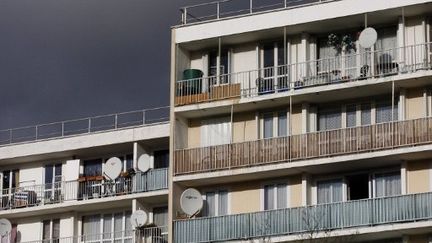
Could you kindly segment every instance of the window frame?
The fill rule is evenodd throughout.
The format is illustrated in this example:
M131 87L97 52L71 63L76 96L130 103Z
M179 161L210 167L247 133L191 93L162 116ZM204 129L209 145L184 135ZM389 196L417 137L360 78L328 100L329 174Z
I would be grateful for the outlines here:
M279 110L269 111L264 111L259 113L259 121L258 132L260 139L269 139L281 137L285 137L290 136L290 125L289 127L290 119L290 114L288 109L277 109ZM272 117L272 136L266 138L264 137L265 133L264 127L265 117L267 115L271 115ZM285 114L286 120L286 134L284 135L280 135L279 132L279 121L280 117L279 114Z
M287 208L291 207L291 186L290 181L289 179L285 179L283 180L277 180L269 181L262 183L261 182L260 191L260 211L263 211L274 210L278 209L277 204L278 195L277 190L279 185L285 185L287 199L286 197L286 202L287 206L283 208ZM268 186L272 186L275 193L274 192L273 198L274 196L273 203L274 201L273 209L265 209L265 187L267 187Z
M201 215L205 217L210 217L225 216L219 214L219 195L221 191L226 191L227 193L227 212L226 216L231 214L231 192L230 188L226 187L220 187L222 188L206 189L202 190L202 197L204 201L204 205L202 211L201 210ZM213 216L209 216L208 214L208 210L206 205L207 193L214 193L215 195L215 215Z

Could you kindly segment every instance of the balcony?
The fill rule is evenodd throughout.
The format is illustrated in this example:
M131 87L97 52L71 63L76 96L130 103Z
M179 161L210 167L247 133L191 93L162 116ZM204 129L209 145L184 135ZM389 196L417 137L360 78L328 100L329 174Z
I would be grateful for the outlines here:
M168 242L168 226L163 226L161 227L154 227L135 230L122 231L88 235L75 236L52 239L33 241L21 242L24 243L66 243L95 242L126 242L130 243L134 242L138 243L164 243Z
M315 132L284 137L280 137L239 143L228 144L208 147L175 150L174 161L174 174L177 175L206 172L256 166L286 162L292 162L315 158L320 158L340 155L370 152L380 150L385 150L432 143L432 118L423 118L413 120L399 121L363 126Z
M75 181L63 181L50 184L35 185L12 188L2 190L1 199L1 210L6 210L30 207L55 204L59 204L72 201L112 197L131 194L167 189L168 179L168 168L151 170L146 173L139 172L129 177L123 177L119 178L114 181L106 181L101 178L100 180L84 181L77 180Z
M314 237L317 232L358 227L370 227L388 224L413 222L423 220L430 220L432 217L432 193L424 193L422 194L416 194L351 201L294 208L279 209L275 210L244 214L192 219L190 220L179 220L174 222L174 236L175 242L209 242L235 240L241 240L295 234L306 234L311 233Z
M223 0L207 3L194 5L181 8L182 16L181 23L184 25L192 23L197 23L212 20L217 20L229 17L239 16L266 11L273 10L289 9L331 2L337 0L298 0L294 1L286 0L276 0L268 1L265 3L256 3L260 1L248 0Z
M432 65L430 52L431 48L431 43L419 44L392 49L373 51L363 51L357 54L342 55L332 58L321 59L248 71L194 79L176 81L176 90L175 105L180 106L231 99L239 99L263 96L270 96L279 93L286 93L293 96L300 90L310 87L315 87L354 82L361 84L361 81L418 72L431 69Z

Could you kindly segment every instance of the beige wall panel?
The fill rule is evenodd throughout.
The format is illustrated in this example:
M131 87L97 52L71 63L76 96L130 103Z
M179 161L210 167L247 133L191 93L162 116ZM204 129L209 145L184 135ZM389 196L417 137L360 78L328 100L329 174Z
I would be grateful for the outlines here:
M292 177L290 180L290 207L297 207L302 206L302 179L301 175L297 175L299 176Z
M430 187L429 186L429 175L430 161L417 161L415 162L408 162L407 167L407 192L410 193L419 193L428 192Z
M246 213L260 211L260 196L261 182L248 182L246 183L242 183L237 185L233 185L230 187L231 191L231 214Z
M303 127L302 120L302 110L300 105L296 106L293 106L292 109L292 120L291 118L292 124L292 134L294 135L303 133L302 132L302 125Z
M240 142L256 140L257 138L257 125L255 117L255 112L250 112L252 113L246 113L234 114L233 135L233 142Z
M426 107L424 103L423 91L422 87L417 89L411 89L407 90L406 95L406 119L414 119L421 118L425 116Z
M201 141L200 142L201 136L201 130L200 132L201 126L201 121L199 120L191 120L189 121L188 136L188 147L191 148L200 147Z
M193 69L198 69L202 71L204 71L203 61L202 54L201 52L194 52L196 53L192 53L190 59L191 57L191 63L190 67Z

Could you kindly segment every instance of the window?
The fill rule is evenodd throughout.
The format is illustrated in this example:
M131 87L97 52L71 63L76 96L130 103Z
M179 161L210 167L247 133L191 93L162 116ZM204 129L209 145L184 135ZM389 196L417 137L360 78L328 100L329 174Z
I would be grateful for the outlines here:
M320 109L318 112L318 130L321 131L328 130L337 129L341 128L342 121L341 116L341 110L340 106L335 108L327 109Z
M378 37L377 41L375 45L375 49L380 52L377 53L377 57L378 64L383 63L390 63L394 61L397 57L397 51L398 53L397 46L397 28L395 27L390 27L388 28L380 29L376 32L378 32Z
M154 167L155 169L162 168L168 168L169 164L169 150L162 150L160 151L155 151L154 154Z
M55 219L51 220L44 220L43 223L43 240L51 240L54 242L59 242L60 234L60 220L58 219Z
M224 144L229 144L231 141L231 117L223 117L221 118L217 118L213 119L203 120L201 126L201 143L202 147L219 145Z
M264 186L264 210L270 210L274 209L287 208L288 206L288 198L287 185L286 183L282 183L280 184L273 184Z
M382 101L376 103L376 123L381 123L388 122L392 121L392 102L390 101ZM394 115L394 120L398 120L398 103L399 102L395 101L394 106L394 110L393 117Z
M125 162L124 171L127 171L133 169L133 154L129 154L125 156Z
M371 104L369 103L364 103L366 104L361 104L361 125L370 125L371 123Z
M400 171L396 171L396 172L385 173L375 174L375 197L384 197L389 196L400 195L401 193L401 176Z
M228 191L226 190L218 190L216 191L210 191L205 193L205 206L203 215L206 216L216 216L227 215L228 213Z
M346 127L355 127L357 124L357 107L354 103L354 105L348 105L346 108Z
M44 177L45 185L45 200L52 200L56 201L60 200L61 194L60 190L61 186L62 176L62 164L53 164L51 165L46 165L45 168L45 173Z
M220 71L220 75L224 75L229 73L230 72L229 68L230 64L229 55L229 50L221 50L220 61L220 67L219 65ZM217 76L217 63L218 51L213 51L209 53L208 77L212 77ZM221 84L228 83L228 78L225 76L221 77L220 82ZM212 84L216 84L217 79L213 79L213 80Z
M261 68L263 68L261 74L261 78L257 84L259 90L259 94L273 93L276 88L279 91L287 90L288 88L287 68L284 66L285 62L284 45L282 41L277 43L267 43L262 46L262 61Z
M84 176L101 176L102 174L102 159L95 159L93 160L88 160L84 161Z
M335 180L331 180L321 181L317 183L317 203L319 204L328 203L339 202L343 200L343 180L341 179L333 179Z
M285 111L280 111L278 112L274 112L264 113L262 116L262 138L271 138L276 136L279 137L287 136L288 134L288 125L287 112Z
M158 208L153 208L153 221L155 225L160 227L163 226L167 226L168 224L168 208L166 207L156 207Z
M132 227L130 221L131 211L126 211L124 212L120 212L104 214L100 214L85 216L82 217L82 229L83 241L100 241L103 239L104 241L121 240L129 239L132 235Z
M19 186L19 170L6 170L8 171L3 171L2 176L3 174L3 182L2 180L3 185L3 189L9 189L14 188Z

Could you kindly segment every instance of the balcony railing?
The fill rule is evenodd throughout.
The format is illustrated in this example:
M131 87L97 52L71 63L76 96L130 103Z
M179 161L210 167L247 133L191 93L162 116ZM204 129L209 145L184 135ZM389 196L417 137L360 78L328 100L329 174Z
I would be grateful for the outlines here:
M2 146L19 143L37 141L49 139L60 138L76 135L87 134L104 131L111 131L126 128L160 123L169 121L169 107L160 107L150 109L120 113L78 119L37 125L3 130L0 130L0 146Z
M25 186L1 190L1 209L4 210L60 203L65 202L79 200L85 200L118 196L165 189L168 189L168 168L150 170L145 173L139 172L129 177L119 178L114 181L106 181L102 180L90 181L64 181L48 184Z
M431 56L431 43L420 44L385 50L371 51L362 51L356 54L344 54L336 57L278 66L243 72L225 74L218 76L206 77L194 79L183 80L176 82L176 91L175 104L176 106L235 98L247 98L297 90L309 87L329 85L363 80L400 74L411 73L424 70L430 70L432 67Z
M177 175L231 169L245 167L249 167L274 163L289 162L307 159L327 157L332 156L397 148L407 146L418 145L432 143L432 118L423 118L413 120L399 121L363 126L315 132L285 137L281 137L207 147L175 150L174 174Z
M338 0L268 0L264 1L256 0L221 0L212 2L194 5L181 8L182 16L181 22L183 25L187 24L219 19L229 17L238 16L265 11L283 9L289 9L335 1Z
M24 243L79 243L83 242L94 243L98 243L102 242L106 243L110 242L123 243L164 243L168 242L168 229L166 225L161 227L155 227L147 228L136 230L130 230L124 231L103 233L82 235L83 236L76 236L57 238L42 240L21 242Z
M277 236L293 234L304 234L307 238L309 235L316 236L317 232L356 227L372 227L378 225L411 222L422 220L428 220L432 219L432 193L424 193L399 196L369 199L303 207L282 209L243 214L175 221L174 226L174 236L175 242L212 242L234 240L243 240L273 236Z

